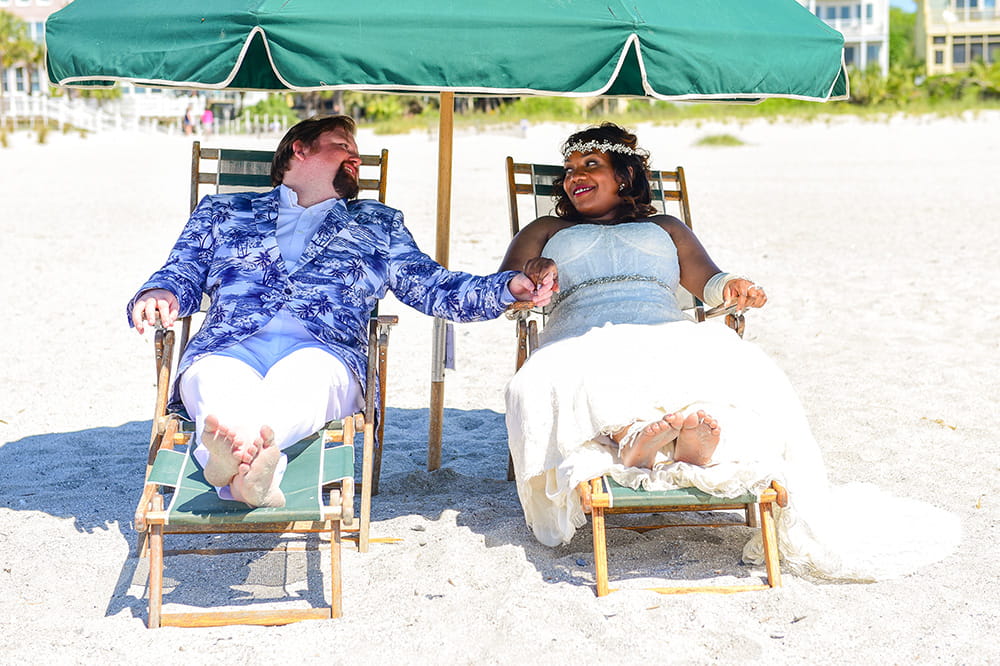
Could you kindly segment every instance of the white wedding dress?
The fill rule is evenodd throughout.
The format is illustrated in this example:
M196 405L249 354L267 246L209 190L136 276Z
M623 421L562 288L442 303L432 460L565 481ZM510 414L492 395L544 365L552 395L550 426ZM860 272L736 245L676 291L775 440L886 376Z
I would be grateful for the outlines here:
M899 576L949 555L961 534L957 517L922 502L894 497L869 484L829 485L820 453L797 397L783 373L761 350L718 322L694 323L679 309L674 294L680 280L677 253L669 234L653 222L637 222L614 225L579 224L555 233L542 252L558 265L561 293L548 318L538 348L507 386L507 425L518 491L527 522L540 542L552 546L567 542L586 520L575 489L580 482L609 472L619 483L656 489L695 486L716 496L733 497L748 491L759 492L776 479L789 490L789 507L775 509L780 552L787 569L813 578L870 581ZM701 409L717 418L723 434L710 466L673 462L666 454L653 470L623 467L608 435L634 422ZM758 530L743 551L745 561L764 561Z

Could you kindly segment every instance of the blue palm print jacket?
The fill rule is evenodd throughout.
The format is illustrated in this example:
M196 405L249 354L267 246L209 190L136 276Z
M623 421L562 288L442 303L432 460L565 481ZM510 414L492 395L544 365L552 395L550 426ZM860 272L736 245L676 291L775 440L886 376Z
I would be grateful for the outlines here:
M303 253L297 268L289 272L281 256L276 238L279 195L277 189L264 193L238 193L206 196L196 207L164 265L138 291L128 306L129 322L135 299L145 290L163 287L177 296L182 318L199 310L203 291L212 301L201 329L192 337L179 364L178 376L198 358L225 348L256 333L285 306L307 330L346 363L365 388L368 317L378 301L390 288L398 299L426 314L455 321L477 321L495 318L506 309L502 300L508 280L517 272L507 271L483 277L447 270L418 249L399 211L372 200L351 200L345 209L334 205Z

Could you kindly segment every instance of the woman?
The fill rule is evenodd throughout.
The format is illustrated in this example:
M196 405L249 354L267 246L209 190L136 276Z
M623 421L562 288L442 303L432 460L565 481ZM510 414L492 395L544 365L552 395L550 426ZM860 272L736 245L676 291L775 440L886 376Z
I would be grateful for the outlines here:
M959 527L955 517L922 503L891 497L871 486L830 487L821 456L796 395L779 369L759 349L720 324L694 324L679 308L675 292L680 285L712 307L730 302L740 309L765 305L766 292L747 277L721 272L692 232L677 217L655 214L647 178L648 154L638 147L635 135L607 122L572 135L563 146L565 173L556 183L556 216L544 216L527 225L513 240L501 268L523 271L537 283L559 288L536 350L507 388L507 425L524 517L541 543L553 546L567 542L586 521L575 490L578 483L607 472L628 486L654 489L693 486L724 498L762 489L776 479L789 490L790 506L776 511L781 553L790 569L815 577L851 580L874 580L901 575L947 555L958 541ZM877 520L867 527L859 517L873 510L893 515L898 531ZM744 558L759 563L763 560L759 532L744 549Z

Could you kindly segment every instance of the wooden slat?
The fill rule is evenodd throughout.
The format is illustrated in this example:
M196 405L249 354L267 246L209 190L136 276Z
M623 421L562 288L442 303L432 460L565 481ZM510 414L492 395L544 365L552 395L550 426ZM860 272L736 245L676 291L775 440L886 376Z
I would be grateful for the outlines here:
M745 503L731 504L693 505L677 505L673 506L660 504L653 505L653 504L630 507L609 507L606 513L621 515L627 514L648 513L698 512L703 511L730 510L729 511L743 510Z
M728 594L752 591L759 591L772 589L770 585L749 585L723 586L707 586L661 587L643 588L661 594L715 593L713 594Z
M330 619L334 616L330 607L305 609L244 611L229 611L190 613L162 613L159 626L190 627L212 627L234 625L247 625L278 626L311 619Z
M164 534L233 534L256 533L304 533L321 532L329 530L329 524L325 521L296 521L273 523L211 523L203 525L175 525L164 522L168 519L167 511L149 511L146 515L146 525L164 525Z

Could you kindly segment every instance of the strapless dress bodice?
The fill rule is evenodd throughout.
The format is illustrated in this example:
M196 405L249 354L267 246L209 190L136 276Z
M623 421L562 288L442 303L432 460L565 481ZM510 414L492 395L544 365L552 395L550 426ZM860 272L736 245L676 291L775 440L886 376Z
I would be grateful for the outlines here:
M685 319L675 296L679 283L679 267L676 249L669 234L660 226L651 222L634 222L611 225L578 224L559 231L546 242L542 255L555 261L559 271L560 292L554 300L540 338L541 345L584 334L588 330L608 324L655 324Z

